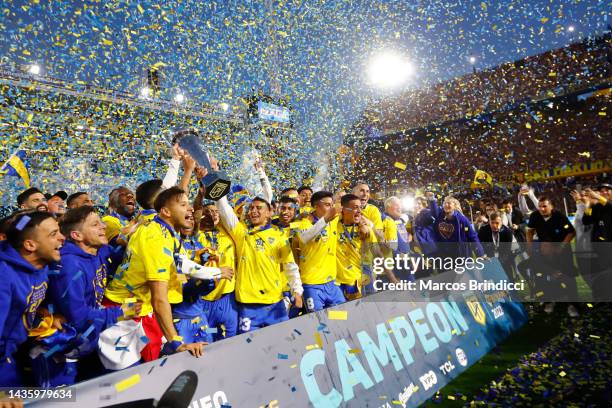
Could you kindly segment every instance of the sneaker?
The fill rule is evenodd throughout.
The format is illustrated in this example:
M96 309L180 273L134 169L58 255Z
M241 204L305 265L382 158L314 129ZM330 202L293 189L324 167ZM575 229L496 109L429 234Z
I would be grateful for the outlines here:
M579 316L579 312L578 311L574 305L569 305L567 311L569 316L573 318L575 318Z
M550 314L554 311L555 303L549 302L551 303L546 303L544 307L544 312L548 314Z

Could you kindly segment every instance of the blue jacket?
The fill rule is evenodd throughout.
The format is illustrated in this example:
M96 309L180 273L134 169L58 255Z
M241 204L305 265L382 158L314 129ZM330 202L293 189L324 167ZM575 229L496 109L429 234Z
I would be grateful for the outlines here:
M48 268L37 269L28 262L7 242L3 240L0 244L0 329L1 333L0 342L0 357L4 360L15 352L18 346L27 340L29 330L33 328L38 308L45 298L48 286Z
M101 247L96 255L88 254L71 241L67 239L61 250L61 261L49 271L49 284L48 303L53 304L55 310L64 316L69 324L75 328L81 334L94 324L97 334L117 322L118 317L122 316L122 311L120 307L103 308L101 304L106 284L108 270L114 270L120 262L123 252L107 245Z
M439 243L457 243L455 254L461 257L471 257L474 250L477 256L484 257L484 251L477 234L470 220L459 211L453 211L451 220L446 220L444 212L438 208L436 203L432 203L432 207L435 208L436 218L435 226L436 238Z
M434 229L435 218L430 209L423 209L415 216L413 223L413 228L416 242L418 243L424 255L430 255L436 252L437 248L436 241L436 235Z

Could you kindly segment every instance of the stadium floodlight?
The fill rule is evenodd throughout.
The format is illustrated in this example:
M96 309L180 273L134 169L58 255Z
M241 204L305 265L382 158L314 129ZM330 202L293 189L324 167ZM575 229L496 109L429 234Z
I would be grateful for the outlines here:
M568 33L569 31L570 33L575 31L575 27L572 25L570 25L567 29Z
M140 93L140 97L143 99L147 99L150 97L151 93L151 88L145 86L141 88Z
M475 64L476 62L476 57L472 56L469 59L470 64Z
M174 97L174 101L179 104L184 102L185 100L185 95L179 92Z
M385 51L375 56L370 62L367 73L371 84L381 88L393 88L398 87L407 81L414 71L414 68L408 59L397 53L390 51Z
M415 198L409 195L405 196L400 199L401 203L401 205L404 211L411 211L414 209L415 203Z
M40 65L36 64L31 64L28 69L28 72L33 75L38 75L41 73L41 69Z

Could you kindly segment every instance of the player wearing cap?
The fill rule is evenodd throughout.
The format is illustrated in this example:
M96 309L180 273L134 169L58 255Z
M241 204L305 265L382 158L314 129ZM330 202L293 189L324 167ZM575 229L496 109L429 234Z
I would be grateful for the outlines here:
M299 264L307 310L311 312L345 302L345 298L336 283L337 268L336 251L337 247L338 211L333 202L333 192L319 191L312 195L311 201L314 208L313 212L304 219L297 234L300 250Z
M53 194L48 193L44 195L46 196L48 211L54 214L58 220L65 214L66 208L65 199L66 201L68 194L64 191L59 191Z

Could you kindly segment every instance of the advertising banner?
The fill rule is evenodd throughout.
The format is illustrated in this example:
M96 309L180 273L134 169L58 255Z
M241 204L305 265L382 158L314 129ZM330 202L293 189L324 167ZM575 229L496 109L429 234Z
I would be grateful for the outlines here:
M78 384L72 388L77 404L84 407L113 406L119 407L154 406L202 408L239 407L410 407L419 405L481 358L509 334L526 322L527 316L522 304L512 300L506 291L467 291L434 301L420 293L400 291L378 293L368 297L209 345L203 357L197 359L185 352ZM493 259L473 278L499 281L507 278L499 262ZM44 401L31 406L66 407L66 403ZM470 278L471 271L466 271L460 279Z

